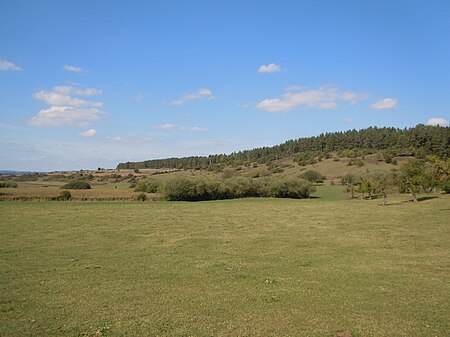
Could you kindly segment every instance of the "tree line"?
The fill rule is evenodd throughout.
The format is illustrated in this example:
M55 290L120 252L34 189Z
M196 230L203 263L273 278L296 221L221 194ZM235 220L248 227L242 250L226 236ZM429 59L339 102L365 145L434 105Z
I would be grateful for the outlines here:
M117 169L149 168L154 169L170 168L177 169L213 169L226 166L247 165L252 163L267 164L282 158L291 157L300 164L308 163L316 157L329 157L331 152L344 156L352 153L366 154L382 150L387 158L395 156L414 156L418 158L423 158L427 155L433 155L445 159L450 157L450 127L430 126L420 124L414 127L402 129L386 127L381 128L371 127L360 130L350 130L343 132L324 133L317 136L289 140L282 144L270 147L265 147L224 154L218 154L206 156L194 156L179 158L156 159L139 162L127 162L118 164Z

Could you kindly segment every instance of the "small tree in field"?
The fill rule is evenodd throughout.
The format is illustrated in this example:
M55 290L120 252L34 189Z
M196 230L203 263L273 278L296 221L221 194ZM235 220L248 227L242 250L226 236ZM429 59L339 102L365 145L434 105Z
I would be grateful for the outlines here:
M399 185L401 193L409 193L412 195L414 203L418 201L417 196L418 193L425 192L429 193L436 187L438 183L438 179L435 168L432 164L421 159L415 159L410 161L401 168L401 174L399 177Z
M398 187L396 183L397 179L397 175L393 172L389 172L391 173L382 173L378 174L373 177L374 183L375 183L377 192L381 194L383 197L383 205L386 206L387 204L387 199L388 193L392 193L393 192L398 191Z
M357 179L355 176L355 175L348 173L341 179L341 183L346 186L346 192L350 194L352 200L353 199L355 198L356 183L357 185Z

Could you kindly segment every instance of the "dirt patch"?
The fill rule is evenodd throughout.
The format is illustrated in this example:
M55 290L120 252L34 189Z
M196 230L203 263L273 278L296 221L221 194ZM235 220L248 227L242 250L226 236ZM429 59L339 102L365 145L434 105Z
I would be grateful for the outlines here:
M340 330L342 331L338 331L332 336L335 337L354 337L352 333L350 331L344 330Z

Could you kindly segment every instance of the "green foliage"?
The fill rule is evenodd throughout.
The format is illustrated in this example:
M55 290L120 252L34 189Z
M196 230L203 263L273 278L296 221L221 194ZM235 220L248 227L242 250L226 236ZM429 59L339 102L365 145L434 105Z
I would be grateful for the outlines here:
M171 201L193 201L214 200L253 197L299 198L307 198L315 189L310 182L302 179L286 178L276 178L257 180L251 178L237 177L222 180L206 179L198 179L176 178L165 181L161 186L161 192L164 199Z
M309 182L305 180L301 179L290 178L289 177L272 180L269 186L269 196L279 198L292 198L296 199L307 198L311 195L309 194L315 191L314 186Z
M18 186L19 185L15 182L10 182L0 181L0 188L17 188Z
M155 193L158 191L159 183L157 180L151 179L147 179L145 180L139 181L136 185L134 190L137 192L144 192L151 193Z
M302 178L313 183L323 183L323 181L327 178L321 174L317 171L313 170L306 170L300 177Z
M144 193L140 193L140 194L136 196L136 200L139 201L146 201L148 199L146 194Z
M422 159L414 159L405 164L402 168L397 182L401 193L409 193L413 196L413 200L417 202L416 194L423 192L429 193L434 189L439 186L439 171L436 165L431 162L428 162Z
M355 175L348 173L350 174L346 174L341 180L341 184L346 186L346 192L350 194L351 199L354 199L355 197L356 187L358 180Z
M68 183L61 187L63 189L91 189L91 185L88 182L84 181L76 180Z
M71 191L64 190L63 192L62 190L58 197L58 200L63 201L67 201L71 200L72 196L70 192Z
M391 150L388 156L405 156L413 154L423 157L430 154L434 154L440 158L450 158L450 150L448 146L450 136L450 127L417 125L416 127L408 129L382 128L371 127L366 129L322 134L315 137L301 138L287 141L280 145L236 152L228 155L211 155L207 157L192 157L151 160L136 163L134 162L120 163L117 169L150 168L158 169L163 168L192 169L213 168L221 166L230 166L247 165L247 163L269 164L275 160L292 156L298 164L302 166L313 164L322 157L326 157L331 152L336 152L339 156L353 158L360 157L381 150Z

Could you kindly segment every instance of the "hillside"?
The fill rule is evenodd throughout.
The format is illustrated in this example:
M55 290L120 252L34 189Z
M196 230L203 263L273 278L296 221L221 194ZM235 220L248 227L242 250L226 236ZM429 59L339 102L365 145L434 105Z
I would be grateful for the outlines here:
M338 159L343 157L356 158L374 154L387 163L392 163L393 157L405 157L412 156L420 158L428 154L432 154L442 158L450 158L450 127L418 125L412 128L404 129L371 127L366 129L322 134L312 137L289 140L282 144L270 147L265 147L241 151L229 154L218 154L207 156L198 156L148 160L140 162L133 162L119 163L116 169L143 169L147 168L154 169L188 169L219 170L229 166L233 167L266 164L273 170L277 170L277 162L290 160L301 166L317 164L324 159L334 158Z

